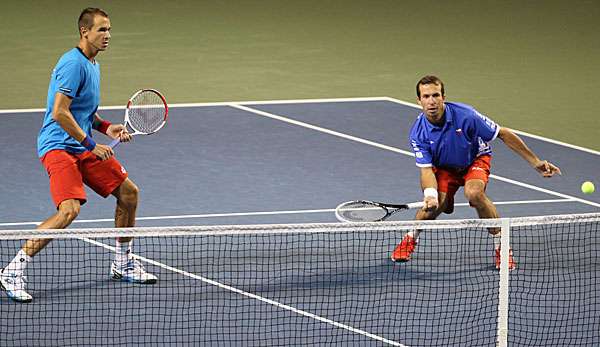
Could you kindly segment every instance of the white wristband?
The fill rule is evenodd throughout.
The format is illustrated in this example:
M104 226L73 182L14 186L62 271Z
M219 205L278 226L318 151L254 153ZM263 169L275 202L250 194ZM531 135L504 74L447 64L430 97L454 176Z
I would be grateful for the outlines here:
M425 188L423 192L425 198L430 197L434 197L432 198L438 199L438 191L434 188Z

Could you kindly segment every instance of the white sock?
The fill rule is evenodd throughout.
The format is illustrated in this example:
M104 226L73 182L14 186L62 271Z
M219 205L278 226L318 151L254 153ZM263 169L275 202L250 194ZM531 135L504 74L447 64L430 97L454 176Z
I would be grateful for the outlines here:
M115 263L116 263L120 265L125 265L129 259L130 255L132 251L132 244L133 240L126 242L120 242L118 239L116 242L116 248Z
M27 265L32 259L32 258L25 253L23 249L21 249L17 254L14 259L10 262L6 268L4 269L5 273L9 272L13 273L22 274L24 271Z
M413 230L407 233L410 236L414 239L417 240L421 232L421 231L416 229L414 230Z
M500 249L501 241L501 233L496 233L498 234L492 235L492 236L494 244L495 250Z

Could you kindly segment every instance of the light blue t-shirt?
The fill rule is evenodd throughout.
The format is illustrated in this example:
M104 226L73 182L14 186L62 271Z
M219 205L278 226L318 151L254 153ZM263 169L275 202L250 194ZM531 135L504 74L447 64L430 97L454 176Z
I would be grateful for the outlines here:
M497 137L500 127L493 121L476 110L471 106L459 103L445 102L445 123L441 126L432 125L423 113L419 115L410 132L410 142L415 154L416 163L417 167L444 167L462 169L469 167L479 155L493 154L489 143Z
M81 153L87 150L82 145L68 134L52 117L56 93L62 93L72 99L70 110L79 126L90 136L94 119L100 100L100 73L99 64L95 61L91 63L79 48L73 48L60 58L52 73L48 89L47 104L43 125L38 136L38 156L42 157L47 152L54 149L63 149L72 153Z

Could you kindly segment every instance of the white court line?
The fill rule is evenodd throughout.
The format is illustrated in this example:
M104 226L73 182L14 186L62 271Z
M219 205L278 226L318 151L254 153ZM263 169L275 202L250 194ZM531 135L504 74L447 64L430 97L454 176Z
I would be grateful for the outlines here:
M329 209L292 210L284 211L271 211L249 212L222 213L204 214L175 215L159 216L136 217L136 221L153 220L193 219L206 218L222 218L246 216L264 216L297 214L326 213L334 213L336 209ZM575 200L569 198L565 199L552 199L534 200L506 201L494 202L495 205L516 205L529 204L552 203L557 203L576 202ZM74 220L72 223L91 223L114 222L114 218L107 218L103 219ZM15 226L38 225L42 222L18 222L0 223L0 226ZM470 205L467 203L456 203L455 207L466 207Z
M317 126L271 113L266 112L240 105L232 105L230 106L265 117L296 125L313 130L325 133L342 138L369 145L386 150L414 157L414 153L394 147L342 133L329 129ZM600 203L598 203L553 191L500 176L492 174L489 177L502 181L520 186L548 194L577 201L595 207L600 207Z
M189 277L220 288L226 290L272 305L278 308L284 309L303 316L355 333L359 334L384 343L395 346L404 347L409 347L399 343L354 327L331 320L297 308L236 288L186 271L172 267L167 265L138 255L133 255L138 259L145 262L179 274L184 276ZM110 246L92 239L86 238L82 238L81 240L109 250L115 253L115 247Z
M185 103L169 104L169 108L179 108L202 107L225 106L229 106L233 104L255 105L282 104L291 104L314 103L356 102L367 101L390 101L388 97L357 97L353 98L333 98L311 99L270 100L260 101L236 101L216 102L194 103ZM0 110L0 114L13 114L24 113L45 112L46 108L33 108L29 109L12 109ZM99 110L114 110L125 109L125 105L121 106L103 106L99 107Z

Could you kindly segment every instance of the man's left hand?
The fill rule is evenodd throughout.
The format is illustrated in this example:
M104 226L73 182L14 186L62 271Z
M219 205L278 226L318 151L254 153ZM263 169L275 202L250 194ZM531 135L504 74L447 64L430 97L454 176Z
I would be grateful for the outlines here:
M130 141L133 137L129 133L124 125L120 124L112 124L108 127L107 131L107 135L112 138L114 139L119 138L120 142L126 142Z
M535 169L541 174L545 177L551 177L555 175L555 174L562 175L562 174L559 168L553 164L545 160L541 160L534 165Z

